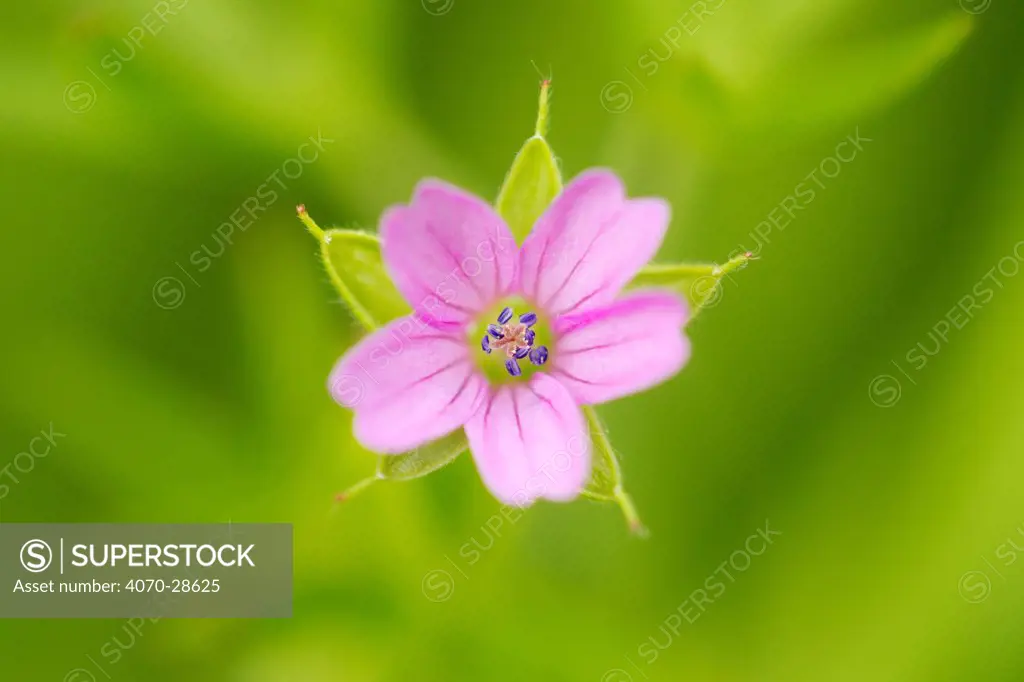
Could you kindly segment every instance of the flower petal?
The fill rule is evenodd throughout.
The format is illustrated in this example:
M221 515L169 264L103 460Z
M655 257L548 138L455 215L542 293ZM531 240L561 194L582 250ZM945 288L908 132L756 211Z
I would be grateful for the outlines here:
M609 170L591 170L580 175L568 185L539 220L523 245L520 256L520 276L523 293L553 316L602 306L612 301L622 289L655 254L664 236L670 217L670 208L664 200L650 198L627 200L620 180Z
M573 500L584 487L590 473L590 444L583 415L565 387L550 376L537 373L529 383L515 382L496 389L476 414L466 423L466 432L476 465L487 488L503 503L525 507L540 497L558 501Z
M555 324L557 344L551 355L551 373L561 381L579 404L598 404L647 389L671 377L683 367L689 357L690 345L682 330L688 313L684 301L676 294L654 291L645 291L632 294L602 308L559 318Z
M401 453L443 436L464 424L479 407L485 396L486 383L471 361L468 346L464 338L439 331L412 316L398 319L362 340L340 359L330 375L328 386L332 396L339 404L354 410L354 435L361 445L373 451L390 454Z
M516 277L518 247L507 226L490 205L470 194L438 180L425 180L417 185L410 205L390 208L381 218L380 230L384 261L397 287L411 306L426 320L437 323L464 323L513 287Z

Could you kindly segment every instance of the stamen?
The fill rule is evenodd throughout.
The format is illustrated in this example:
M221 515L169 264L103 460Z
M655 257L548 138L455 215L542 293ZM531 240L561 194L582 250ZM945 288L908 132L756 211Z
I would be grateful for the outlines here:
M519 378L523 374L520 361L528 360L535 366L544 365L548 360L549 352L546 346L536 346L537 332L530 328L538 322L538 316L533 312L524 313L515 320L516 315L512 307L507 305L497 316L497 323L487 324L486 332L481 339L480 346L484 353L491 354L496 351L505 356L505 369L510 376Z

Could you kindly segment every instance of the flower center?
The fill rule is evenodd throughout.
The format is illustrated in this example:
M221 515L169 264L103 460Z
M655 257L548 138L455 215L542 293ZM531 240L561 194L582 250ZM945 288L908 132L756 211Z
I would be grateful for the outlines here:
M474 331L478 334L482 331L482 336L476 336L479 340L479 352L482 367L490 378L497 380L523 376L523 369L529 370L543 366L548 361L548 347L542 344L538 334L538 316L524 303L518 309L527 311L517 315L513 305L504 305L495 317L481 321ZM504 373L494 371L500 366L485 356L491 356L496 360L500 360Z

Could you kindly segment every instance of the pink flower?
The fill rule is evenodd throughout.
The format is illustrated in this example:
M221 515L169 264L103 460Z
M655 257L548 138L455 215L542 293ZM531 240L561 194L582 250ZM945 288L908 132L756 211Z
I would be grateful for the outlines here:
M590 437L580 406L604 403L651 387L677 374L689 357L689 344L682 331L688 314L684 300L669 291L622 291L657 251L669 222L670 208L662 199L627 199L621 181L610 171L590 170L570 182L538 221L520 248L506 225L489 203L436 179L420 182L409 205L393 207L382 216L380 228L384 262L399 291L414 309L414 314L396 320L362 340L337 362L328 384L336 401L354 411L354 436L366 449L389 454L403 453L463 427L483 483L501 502L524 506L539 498L568 502L580 494L590 474Z

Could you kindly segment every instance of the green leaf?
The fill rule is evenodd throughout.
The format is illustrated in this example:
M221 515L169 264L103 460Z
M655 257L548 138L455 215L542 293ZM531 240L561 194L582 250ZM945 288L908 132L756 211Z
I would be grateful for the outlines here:
M381 456L378 461L378 478L399 481L410 480L424 476L442 468L456 459L460 454L468 449L468 442L464 431L460 428L447 436L422 446L410 452L397 455Z
M588 426L591 445L592 466L591 477L583 492L583 496L600 501L618 503L632 532L645 537L648 532L640 520L632 500L622 487L621 468L604 426L593 407L583 406L583 410Z
M561 174L551 149L544 137L547 127L549 92L549 81L544 81L541 90L535 134L526 141L517 155L499 193L496 205L497 212L505 219L518 243L522 243L540 216L562 189Z
M690 320L703 309L715 306L721 299L723 290L722 279L731 273L745 268L749 262L757 258L751 254L746 252L731 259L723 265L682 263L678 264L652 264L643 268L630 284L630 288L668 288L683 294L691 305Z

